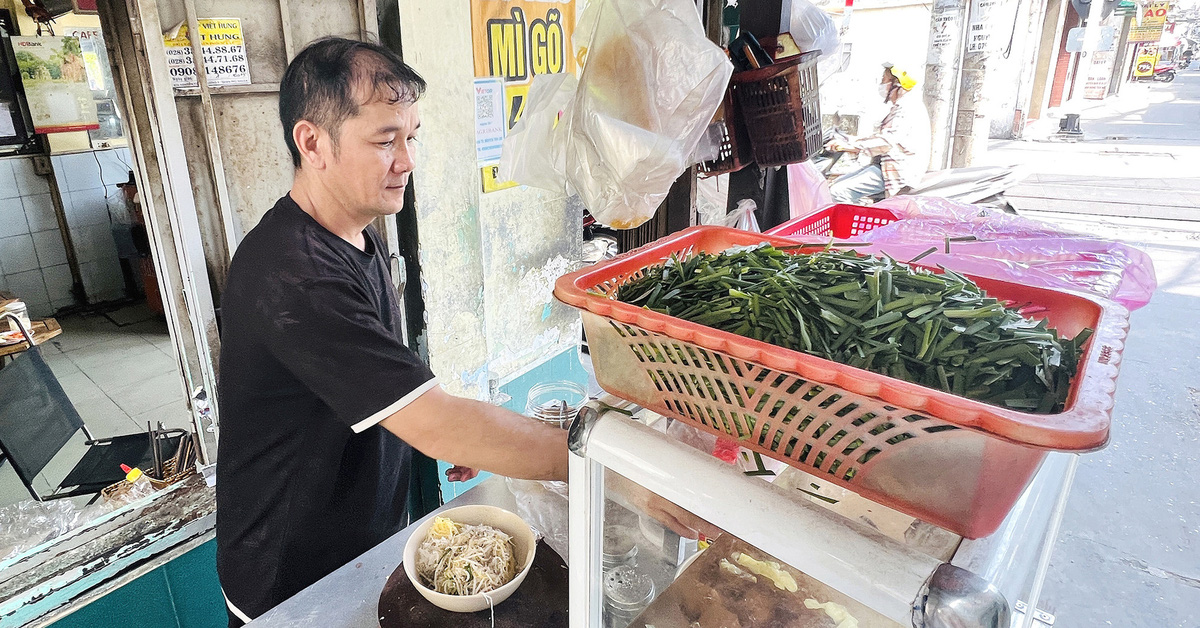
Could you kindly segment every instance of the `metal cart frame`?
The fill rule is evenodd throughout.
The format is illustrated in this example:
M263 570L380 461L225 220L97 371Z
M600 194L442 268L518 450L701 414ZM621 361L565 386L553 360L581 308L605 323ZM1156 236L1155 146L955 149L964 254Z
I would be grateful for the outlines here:
M917 628L965 627L1022 628L1051 626L1055 618L1036 609L1078 460L1075 454L1051 453L999 529L987 538L961 541L950 562L942 562L901 543L860 522L843 517L800 496L771 485L684 444L671 439L615 409L630 406L625 402L605 394L584 408L570 428L570 620L572 628L602 626L603 601L601 588L605 489L604 470L620 474L902 625Z

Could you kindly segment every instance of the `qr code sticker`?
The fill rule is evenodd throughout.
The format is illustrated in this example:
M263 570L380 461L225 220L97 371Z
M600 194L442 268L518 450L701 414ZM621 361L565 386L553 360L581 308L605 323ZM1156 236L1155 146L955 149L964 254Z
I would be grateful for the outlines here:
M476 95L476 119L492 119L495 115L494 99L489 95Z

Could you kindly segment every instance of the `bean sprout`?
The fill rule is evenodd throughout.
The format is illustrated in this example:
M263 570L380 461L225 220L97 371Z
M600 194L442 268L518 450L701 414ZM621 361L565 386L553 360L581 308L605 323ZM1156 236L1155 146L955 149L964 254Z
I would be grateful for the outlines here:
M510 536L490 526L460 524L439 516L418 549L416 560L416 570L423 583L439 593L451 595L474 595L492 591L512 581L517 572L514 544Z

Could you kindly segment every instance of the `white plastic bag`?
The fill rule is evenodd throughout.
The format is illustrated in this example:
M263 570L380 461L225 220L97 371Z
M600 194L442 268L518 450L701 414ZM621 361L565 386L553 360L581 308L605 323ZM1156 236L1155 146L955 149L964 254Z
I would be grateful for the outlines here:
M76 506L68 499L42 502L27 500L8 505L0 509L0 561L11 558L78 528L111 511L113 506L104 503L85 506Z
M789 214L792 219L810 215L817 211L833 204L828 183L821 171L810 161L787 165L787 178L789 190Z
M783 5L780 32L789 32L801 51L820 50L822 58L839 50L837 29L832 19L822 10L807 0L784 0Z
M503 181L517 181L523 184L546 189L562 189L564 180L566 132L560 132L560 116L570 105L579 81L570 73L535 75L531 83L525 111L503 142L503 149L498 176Z
M736 208L726 216L725 222L726 226L735 228L740 230L760 233L761 230L757 220L755 212L757 208L755 201L748 199L742 199L738 203Z
M520 183L577 193L593 216L601 223L617 229L635 228L652 217L678 176L693 162L691 158L721 101L733 67L723 51L705 37L695 5L691 0L596 0L585 9L573 38L578 57L584 59L582 76L556 127L545 135L547 117L567 88L564 82L529 97L528 107L543 114L524 129L517 128L505 143L500 174ZM561 146L565 156L563 177L557 176L557 160L530 162L530 151L554 156ZM552 94L555 101L540 103Z

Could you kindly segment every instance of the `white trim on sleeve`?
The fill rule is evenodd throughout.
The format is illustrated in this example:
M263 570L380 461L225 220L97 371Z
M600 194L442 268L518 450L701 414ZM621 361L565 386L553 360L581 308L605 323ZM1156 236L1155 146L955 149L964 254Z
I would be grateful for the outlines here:
M395 402L365 419L355 424L351 428L354 433L360 433L369 428L377 424L389 416L402 409L439 384L436 377L426 382L403 397Z
M250 618L233 604L222 589L221 590L225 603L234 616L247 624L254 620Z

